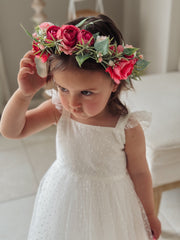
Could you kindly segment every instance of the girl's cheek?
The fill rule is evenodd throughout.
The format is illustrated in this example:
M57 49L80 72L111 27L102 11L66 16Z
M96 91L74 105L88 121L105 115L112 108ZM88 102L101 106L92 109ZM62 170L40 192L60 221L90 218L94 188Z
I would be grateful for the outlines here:
M97 102L93 102L86 104L86 108L89 113L92 114L97 113L95 112L99 111L99 106Z
M64 108L65 107L67 110L68 106L68 101L66 97L61 95L60 96L60 101Z

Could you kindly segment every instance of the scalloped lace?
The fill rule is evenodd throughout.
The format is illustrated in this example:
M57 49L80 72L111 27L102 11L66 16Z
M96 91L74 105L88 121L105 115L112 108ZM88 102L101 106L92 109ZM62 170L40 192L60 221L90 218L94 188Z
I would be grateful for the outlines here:
M150 112L142 111L136 111L138 112L133 112L129 114L126 125L125 124L125 129L133 128L137 126L140 123L144 131L145 130L150 126L150 125L152 118L152 114Z

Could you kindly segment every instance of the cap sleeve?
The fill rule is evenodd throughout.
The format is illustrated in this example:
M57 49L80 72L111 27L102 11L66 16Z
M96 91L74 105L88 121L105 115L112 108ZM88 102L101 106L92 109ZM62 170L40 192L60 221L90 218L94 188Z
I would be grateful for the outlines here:
M54 104L57 110L58 109L61 113L62 111L62 103L61 105L59 94L57 90L53 89L48 89L50 90L46 90L45 93L52 98L52 104Z
M128 118L127 116L127 121L125 125L125 129L133 128L137 126L139 123L143 129L144 130L146 130L150 125L152 118L152 114L150 112L144 111L135 111L137 112L133 112L129 113Z

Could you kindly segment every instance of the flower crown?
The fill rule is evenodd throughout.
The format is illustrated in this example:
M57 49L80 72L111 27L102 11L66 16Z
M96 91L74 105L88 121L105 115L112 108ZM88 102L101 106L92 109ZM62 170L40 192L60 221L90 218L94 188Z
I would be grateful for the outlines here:
M60 55L63 53L67 55L74 55L79 67L88 59L93 59L104 67L105 71L108 72L116 84L119 84L121 80L126 80L128 83L130 79L138 80L149 62L143 59L143 55L139 51L139 49L127 44L118 45L108 36L100 36L99 33L93 34L85 29L81 29L78 27L82 26L87 19L85 19L76 25L63 25L60 27L53 24L49 22L44 22L39 25L35 27L35 32L32 34L25 29L26 33L33 39L33 51L36 57L40 58L42 62L46 62L51 54L55 54ZM94 24L92 22L88 24Z

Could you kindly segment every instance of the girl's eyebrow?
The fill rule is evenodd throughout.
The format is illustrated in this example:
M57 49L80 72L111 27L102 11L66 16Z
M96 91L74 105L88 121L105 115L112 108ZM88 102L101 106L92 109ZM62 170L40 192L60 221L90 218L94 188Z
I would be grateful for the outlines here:
M57 86L61 87L59 84L54 81L54 82Z
M55 81L54 80L55 85L56 85L61 88L65 88L60 85Z
M95 88L86 88L82 90L80 91L95 91L97 89ZM66 87L62 87L62 86L58 84L54 81L54 82L57 86L61 88L65 88Z
M93 88L88 88L86 89L82 90L84 91L95 91L97 89Z

